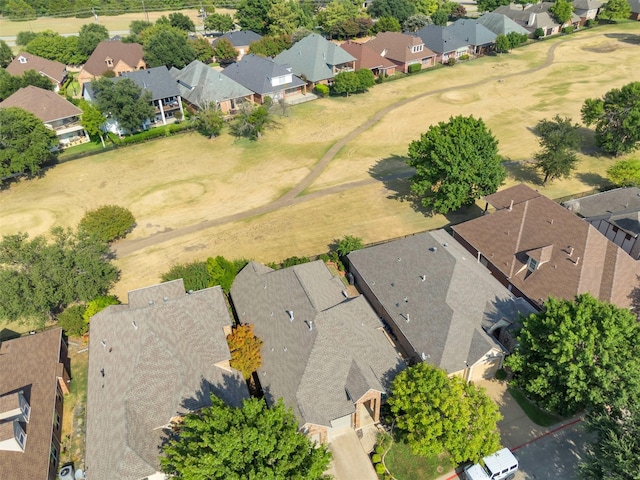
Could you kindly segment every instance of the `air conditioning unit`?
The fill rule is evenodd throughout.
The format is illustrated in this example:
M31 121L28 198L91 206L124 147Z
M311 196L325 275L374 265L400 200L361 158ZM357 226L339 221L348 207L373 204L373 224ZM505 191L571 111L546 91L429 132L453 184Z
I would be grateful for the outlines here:
M60 471L59 470L58 479L61 480L75 480L74 471L74 470L73 466L69 465L62 467Z

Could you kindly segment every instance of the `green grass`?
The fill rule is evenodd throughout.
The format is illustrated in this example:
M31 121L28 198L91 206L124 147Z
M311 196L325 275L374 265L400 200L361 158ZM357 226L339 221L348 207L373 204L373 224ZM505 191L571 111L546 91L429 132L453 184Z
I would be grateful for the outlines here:
M508 390L518 404L528 417L536 424L544 427L548 427L558 423L563 419L542 409L529 400L522 391L513 387L509 387Z
M103 149L101 142L99 140L96 142L92 141L82 144L70 147L64 150L59 154L58 158L62 161L71 156L81 153L92 151L98 152Z
M408 445L400 440L393 443L391 448L384 458L384 463L391 474L398 480L429 480L437 478L453 468L451 464L448 456L436 456L427 458L414 455Z
M71 382L69 386L70 393L64 397L63 424L62 432L63 446L61 458L62 462L72 461L77 463L84 458L84 413L86 405L88 368L88 351L78 353L78 345L69 345L69 349ZM78 414L74 425L74 411ZM78 343L80 339L75 338L71 340Z

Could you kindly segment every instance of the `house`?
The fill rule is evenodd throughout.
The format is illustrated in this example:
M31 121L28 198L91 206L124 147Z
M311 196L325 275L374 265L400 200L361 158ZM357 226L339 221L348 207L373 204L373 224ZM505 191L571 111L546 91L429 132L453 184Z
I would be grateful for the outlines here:
M504 285L516 295L527 299L534 307L541 309L545 300L550 296L562 299L572 299L578 294L589 293L595 297L622 307L628 307L631 302L630 295L638 285L638 263L621 248L610 241L593 226L582 220L565 208L522 183L488 196L484 199L497 211L453 227L454 237L468 249Z
M399 32L380 32L376 36L365 44L377 53L393 62L401 72L408 73L408 66L414 64L419 64L423 68L432 67L435 63L436 54L426 47L421 39L413 35L404 34Z
M368 45L363 43L359 43L351 41L341 44L341 48L355 58L355 71L364 68L371 70L376 77L384 77L394 75L396 66L392 61L382 56Z
M529 31L515 22L505 15L493 12L487 12L475 20L497 35L507 35L512 32L515 32L522 35L530 35Z
M631 12L630 19L640 21L640 0L627 0L631 8Z
M28 70L34 70L43 76L49 78L54 85L54 89L57 93L65 81L67 76L67 66L59 62L50 60L25 52L20 52L6 68L7 72L14 76L21 76Z
M172 67L170 73L177 84L180 95L191 108L198 110L210 104L215 105L224 113L232 113L237 109L239 104L245 101L253 102L253 92L230 78L198 60L195 60L181 70Z
M536 4L530 4L522 5L513 3L501 6L494 10L494 13L504 14L527 30L532 34L539 28L544 31L544 36L554 35L560 33L563 27L569 25L580 26L580 18L573 12L570 21L563 25L558 24L549 10L554 4L553 2L541 2Z
M519 313L526 315L534 311L525 301L513 298L509 291L491 276L488 271L444 230L436 230L351 252L348 256L349 268L357 286L385 323L392 337L402 349L405 357L412 363L423 361L445 370L451 375L459 375L469 382L494 377L508 351L497 339L500 330L518 321Z
M317 84L327 84L332 82L335 75L342 72L353 71L355 67L355 58L337 45L314 33L307 36L297 42L293 46L274 57L274 62L291 68L292 73L307 81L312 88Z
M90 138L80 122L82 111L59 94L33 86L28 86L20 89L0 103L0 108L19 107L35 115L49 128L54 131L59 142L59 149L74 145L88 142Z
M221 73L255 93L254 100L260 104L264 103L266 96L275 101L282 99L288 101L306 94L306 83L291 72L291 68L279 64L270 59L251 54L244 56L241 60L230 65L223 70Z
M436 58L436 62L442 63L446 63L451 59L457 60L461 56L470 54L469 42L456 36L453 30L448 29L442 26L434 25L426 25L420 29L415 33L429 49L437 54Z
M216 287L185 294L184 282L180 279L128 292L128 304L108 307L91 318L86 421L86 469L92 480L118 480L165 479L160 472L159 457L163 440L183 415L210 405L210 395L214 394L232 406L240 406L243 399L248 398L247 386L240 373L229 366L230 354L226 339L232 324L221 288Z
M459 38L469 46L470 53L477 55L485 54L493 48L497 35L476 20L468 19L459 19L452 24L446 27L446 30L450 32L454 38Z
M53 480L57 478L57 469L60 455L61 432L63 409L63 396L69 392L68 385L70 380L67 347L61 329L52 329L43 332L6 341L0 342L0 466L0 477L13 480Z
M250 30L241 30L239 31L227 32L212 41L212 46L215 48L218 41L223 38L229 40L238 53L238 57L237 60L241 60L244 55L248 53L249 48L251 44L262 39L262 36Z
M124 43L120 41L104 41L99 43L96 48L82 68L79 73L77 79L81 87L86 83L97 77L103 76L107 72L112 70L117 78L123 73L144 69L147 67L144 57L142 45L135 43Z
M574 12L580 19L580 25L584 25L587 20L595 20L598 14L600 9L604 4L604 2L597 0L573 0L572 5L573 3Z
M612 242L619 246L635 260L640 260L640 188L633 187L615 189L589 196L563 202L563 206L587 221Z
M240 322L253 324L255 335L263 340L262 365L256 373L267 403L271 405L280 397L297 417L302 431L318 442L330 441L339 433L349 429L357 429L379 421L380 406L391 380L405 366L384 333L380 320L362 296L348 298L345 285L337 278L333 276L321 260L275 271L255 262L249 263L237 276L231 288L231 298Z

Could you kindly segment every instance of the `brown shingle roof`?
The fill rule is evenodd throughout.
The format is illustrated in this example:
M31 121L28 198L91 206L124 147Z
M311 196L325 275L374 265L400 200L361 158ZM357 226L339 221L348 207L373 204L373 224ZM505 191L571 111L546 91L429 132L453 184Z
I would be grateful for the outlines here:
M530 299L539 304L550 295L565 299L572 299L575 295L588 292L596 297L623 307L629 306L631 292L638 284L639 264L590 225L549 199L522 184L486 197L487 201L498 208L497 212L452 227L455 233L478 251L503 274L506 279ZM530 252L547 262L531 272L526 268Z
M0 395L22 390L25 397L31 408L29 423L22 425L27 436L24 452L16 452L0 451L0 478L15 480L52 479L55 475L55 468L50 472L50 452L53 430L53 415L57 389L57 368L61 360L66 362L66 346L62 360L62 332L59 328L0 343Z
M143 58L143 52L142 45L135 43L124 43L120 41L105 41L100 42L85 64L82 69L95 76L100 76L111 69L121 61L130 66L132 70L135 70L137 65ZM113 60L112 67L109 67L106 62L107 57Z
M378 68L379 69L386 69L395 67L395 64L375 51L368 45L350 41L341 44L341 47L351 55L356 58L355 67L356 70L363 68L370 69Z
M49 123L58 120L82 114L82 110L77 107L58 94L54 92L46 90L33 86L28 86L22 88L0 103L0 108L18 107L32 113L45 123Z
M398 32L381 32L374 38L365 44L385 57L402 63L406 63L410 61L435 56L437 55L425 46L420 52L412 53L412 47L416 46L423 45L423 41L419 37Z
M66 66L59 62L50 60L25 52L20 52L6 68L7 72L15 76L21 75L28 70L34 70L41 74L46 76L58 83L62 83L66 75Z

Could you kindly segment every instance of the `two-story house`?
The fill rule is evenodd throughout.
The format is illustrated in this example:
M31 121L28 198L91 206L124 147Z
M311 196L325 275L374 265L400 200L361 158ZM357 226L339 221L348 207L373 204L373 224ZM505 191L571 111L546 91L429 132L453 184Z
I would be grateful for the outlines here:
M43 76L49 78L54 86L54 89L57 93L67 78L67 66L59 62L47 59L25 52L20 52L6 68L6 71L12 75L19 76L30 70L34 70Z
M116 77L120 76L122 73L145 69L147 65L144 59L144 53L141 45L136 43L125 43L115 40L100 42L80 71L77 78L80 86L98 77L103 76L106 72L110 71L114 73Z

